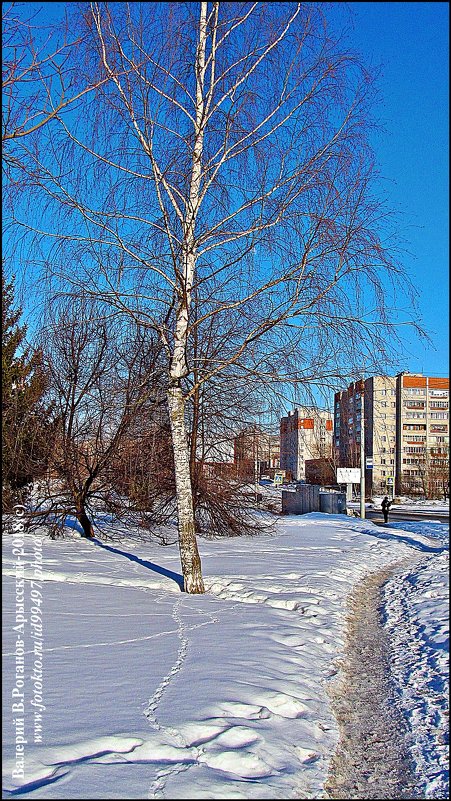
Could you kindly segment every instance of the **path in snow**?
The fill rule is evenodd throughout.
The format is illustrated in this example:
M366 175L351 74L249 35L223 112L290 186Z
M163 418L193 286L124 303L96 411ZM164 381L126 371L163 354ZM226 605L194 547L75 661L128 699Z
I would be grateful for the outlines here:
M383 586L396 570L396 566L372 574L359 583L349 599L350 613L348 619L346 654L342 664L341 678L331 693L332 705L340 727L340 741L331 763L326 788L328 798L389 799L418 798L417 783L406 743L406 724L396 702L390 679L388 636L382 625Z

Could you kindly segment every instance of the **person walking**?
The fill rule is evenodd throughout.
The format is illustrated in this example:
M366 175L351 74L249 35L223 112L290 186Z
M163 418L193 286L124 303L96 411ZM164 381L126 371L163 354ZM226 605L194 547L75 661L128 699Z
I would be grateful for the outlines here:
M384 518L384 523L388 523L388 516L390 507L392 503L393 502L388 499L388 496L385 496L382 501L381 506L383 512Z

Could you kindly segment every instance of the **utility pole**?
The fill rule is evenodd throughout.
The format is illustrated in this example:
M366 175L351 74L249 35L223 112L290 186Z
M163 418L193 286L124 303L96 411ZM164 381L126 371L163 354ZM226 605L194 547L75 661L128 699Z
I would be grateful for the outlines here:
M361 386L361 417L360 440L360 468L361 472L360 483L360 516L363 520L365 517L365 438L364 405L364 382L362 379Z
M259 470L258 447L258 434L256 429L254 432L254 479L255 499L258 503L259 485Z

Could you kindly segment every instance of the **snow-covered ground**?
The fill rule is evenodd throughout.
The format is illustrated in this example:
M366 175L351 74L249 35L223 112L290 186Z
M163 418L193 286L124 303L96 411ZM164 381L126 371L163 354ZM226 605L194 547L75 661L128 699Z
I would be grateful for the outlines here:
M411 752L419 775L428 789L428 797L443 798L449 797L448 773L449 765L449 552L444 551L431 557L428 553L411 570L398 572L385 587L385 605L386 623L392 646L391 666L401 705L409 727ZM400 533L410 532L415 535L418 531L440 544L444 544L445 524L430 521L418 523L407 522L393 523L390 527Z
M63 541L25 535L22 555L19 534L4 536L4 678L3 685L4 797L14 794L29 798L189 798L241 798L274 799L327 797L324 786L339 734L328 693L335 680L345 644L346 600L358 581L370 573L397 564L397 570L385 588L387 626L393 643L393 669L401 704L410 724L410 744L418 775L419 797L447 798L444 746L447 694L448 529L444 524L427 522L395 524L383 528L357 518L314 514L278 519L274 535L199 542L207 593L201 597L181 594L178 547L139 543L130 537L114 544L86 541L71 530ZM27 561L22 582L21 563Z

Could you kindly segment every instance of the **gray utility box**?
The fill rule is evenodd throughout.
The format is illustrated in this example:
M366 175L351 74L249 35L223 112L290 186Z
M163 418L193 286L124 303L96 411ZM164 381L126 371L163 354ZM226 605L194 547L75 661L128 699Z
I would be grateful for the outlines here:
M331 514L346 514L346 494L341 492L329 491L322 491L319 485L301 484L297 486L296 491L282 491L282 514L305 514L311 512L321 512Z
M320 492L320 511L329 514L346 514L346 493L338 492Z

